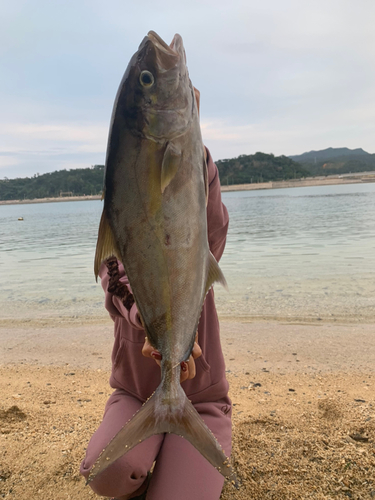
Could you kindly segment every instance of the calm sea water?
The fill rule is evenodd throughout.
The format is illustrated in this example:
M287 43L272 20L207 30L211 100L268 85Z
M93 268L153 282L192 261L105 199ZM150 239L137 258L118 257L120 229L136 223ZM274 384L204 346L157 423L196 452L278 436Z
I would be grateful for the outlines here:
M343 319L371 321L375 318L375 184L361 184L222 193L230 215L230 229L221 266L229 285L229 293L215 285L217 307L221 315L250 317ZM101 284L96 284L93 273L93 263L98 225L102 208L101 201L72 202L0 206L0 319L31 319L53 317L92 317L105 316Z

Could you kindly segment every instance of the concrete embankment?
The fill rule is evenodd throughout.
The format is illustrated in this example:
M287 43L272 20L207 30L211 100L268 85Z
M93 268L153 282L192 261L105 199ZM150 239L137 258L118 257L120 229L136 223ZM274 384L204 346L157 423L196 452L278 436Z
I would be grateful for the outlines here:
M375 172L372 172L365 175L340 176L294 179L283 181L274 181L261 183L230 185L222 185L222 191L240 191L249 190L272 189L276 189L313 186L336 185L347 184L362 183L375 182Z

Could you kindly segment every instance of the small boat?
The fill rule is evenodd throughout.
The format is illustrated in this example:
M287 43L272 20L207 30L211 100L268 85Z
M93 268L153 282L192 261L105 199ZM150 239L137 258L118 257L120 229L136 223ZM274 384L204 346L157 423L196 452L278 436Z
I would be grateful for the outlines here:
M18 219L19 221L23 221L25 219L23 217L19 217Z

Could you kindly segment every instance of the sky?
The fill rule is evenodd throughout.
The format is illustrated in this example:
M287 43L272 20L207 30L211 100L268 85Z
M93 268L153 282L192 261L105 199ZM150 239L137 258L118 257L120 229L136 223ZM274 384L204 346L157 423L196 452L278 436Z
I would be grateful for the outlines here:
M0 0L0 179L31 176L62 169L85 168L95 164L104 164L110 118L117 89L130 59L149 30L154 30L169 44L176 32L183 37L190 77L201 93L201 123L203 138L215 159L231 158L260 151L277 155L291 155L333 147L361 148L375 154L375 0L145 0L141 2L124 0Z

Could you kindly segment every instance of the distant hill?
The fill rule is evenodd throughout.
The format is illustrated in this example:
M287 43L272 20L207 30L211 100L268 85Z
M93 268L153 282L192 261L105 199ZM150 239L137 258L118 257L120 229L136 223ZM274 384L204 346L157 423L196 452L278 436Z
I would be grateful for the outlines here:
M222 184L233 184L254 183L284 180L295 178L307 177L311 174L307 169L286 156L282 156L276 157L272 154L267 154L259 152L253 155L242 155L236 158L216 161L216 164L218 168Z
M55 197L59 197L61 193L77 196L100 194L103 187L104 165L96 165L90 168L82 169L63 170L27 178L8 179L0 180L0 200L16 200ZM255 183L304 177L310 175L307 169L285 156L276 157L271 154L257 153L253 155L242 155L237 158L222 160L217 162L222 184Z
M366 156L371 156L361 148L358 148L353 150L346 148L328 148L324 150L306 152L300 155L288 156L288 157L297 162L302 163L315 163L315 161L325 161L330 160L334 158L340 157Z
M253 155L241 155L236 158L220 160L217 163L222 185L231 184L258 183L291 179L319 175L326 175L375 170L375 155L367 153L362 149L351 150L347 148L329 148L322 151L311 151L302 155L297 155L288 157L258 152ZM63 170L41 175L37 174L30 178L4 179L0 181L0 201L55 197L59 197L61 193L79 196L100 194L103 187L104 165L95 165L90 168L81 169Z
M312 151L298 155L289 156L289 158L299 163L310 171L314 176L350 173L375 170L375 155L367 153L361 147L353 150L346 148L328 148L328 149L317 151Z
M96 165L90 168L82 169L63 170L41 175L35 175L30 178L21 178L0 180L0 200L16 200L55 197L59 197L61 192L66 193L70 193L74 196L79 196L97 194L101 193L103 186L104 165Z

